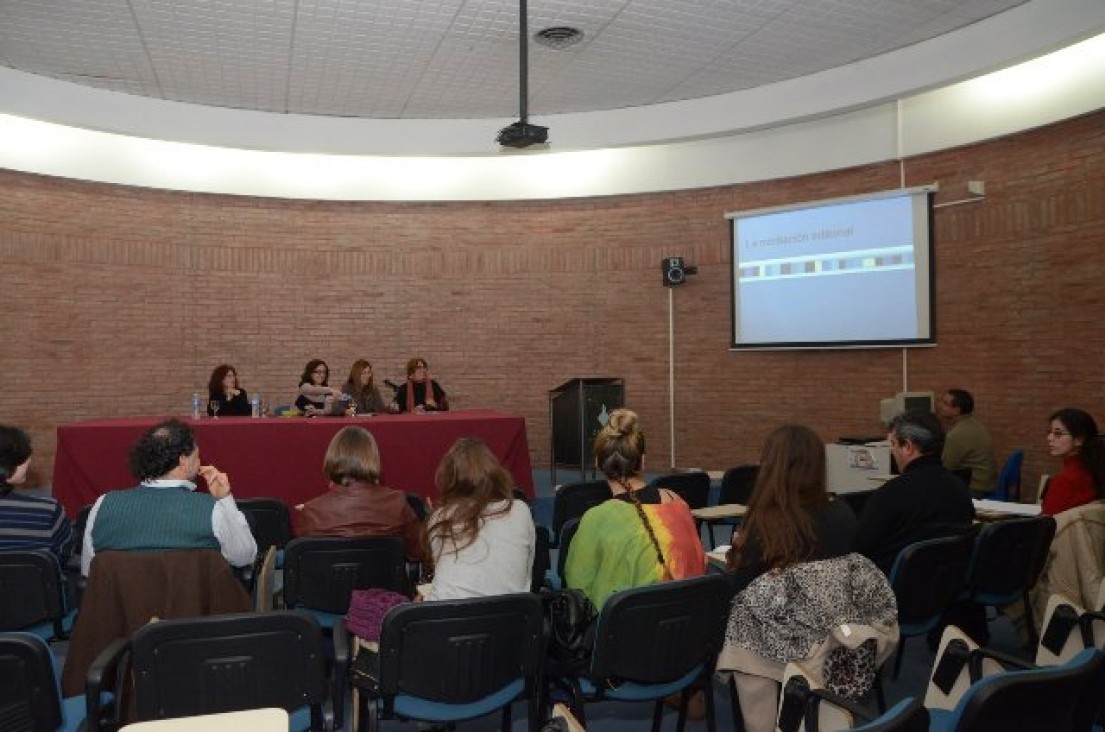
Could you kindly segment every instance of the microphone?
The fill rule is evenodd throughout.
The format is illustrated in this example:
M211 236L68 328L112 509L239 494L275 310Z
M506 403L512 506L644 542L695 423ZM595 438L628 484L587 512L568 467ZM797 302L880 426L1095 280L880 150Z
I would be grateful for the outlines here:
M384 381L385 385L391 388L396 391L400 390L402 387L401 385L396 383L389 379L385 378Z

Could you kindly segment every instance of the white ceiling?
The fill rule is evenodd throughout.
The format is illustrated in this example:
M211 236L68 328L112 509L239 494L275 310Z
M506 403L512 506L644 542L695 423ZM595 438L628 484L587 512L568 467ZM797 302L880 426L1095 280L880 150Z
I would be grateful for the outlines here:
M518 3L513 0L0 0L0 66L92 87L158 99L265 112L381 119L478 119L516 116L518 105ZM530 34L548 26L575 26L585 33L582 43L559 51L530 43L530 114L541 115L617 109L699 98L745 90L838 67L927 40L1023 4L1027 0L529 0Z

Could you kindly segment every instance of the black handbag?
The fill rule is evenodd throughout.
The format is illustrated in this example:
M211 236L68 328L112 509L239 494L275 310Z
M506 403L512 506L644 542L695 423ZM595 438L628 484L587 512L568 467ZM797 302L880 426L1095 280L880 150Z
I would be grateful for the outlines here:
M566 588L559 590L542 590L549 641L549 655L553 659L565 665L585 664L589 658L591 649L590 630L597 615L595 607L584 593L577 589Z

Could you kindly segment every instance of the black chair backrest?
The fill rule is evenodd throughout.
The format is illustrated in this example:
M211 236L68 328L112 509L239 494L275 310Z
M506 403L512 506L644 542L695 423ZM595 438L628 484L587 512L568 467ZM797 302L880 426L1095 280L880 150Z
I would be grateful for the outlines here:
M51 651L41 638L28 633L0 633L0 730L26 730L30 732L53 732L62 724L62 712Z
M137 719L147 720L278 706L290 712L308 704L312 706L312 718L321 723L321 707L328 693L322 635L317 622L306 614L286 610L261 613L235 614L189 619L171 619L145 625L131 637L131 656Z
M419 520L425 522L429 512L423 498L417 494L406 492L406 498L407 502L410 506Z
M290 608L301 607L332 613L347 613L353 589L384 588L410 596L410 589L407 577L404 543L401 537L378 537L355 539L302 537L291 540L285 548L283 576L283 593L286 606Z
M675 473L655 478L650 484L656 487L669 490L677 494L693 509L707 507L709 503L709 495L711 483L708 473L701 471L694 471L683 473Z
M571 542L579 526L580 518L573 518L564 524L561 530L561 540L558 547L557 568L557 575L560 579L561 587L565 586L564 570L570 547Z
M0 631L14 631L47 621L55 621L55 634L61 633L61 620L65 612L64 591L60 567L55 556L47 550L12 550L0 552Z
M464 704L484 698L516 680L536 678L542 660L544 624L541 600L531 592L472 599L403 604L390 609L382 622L380 644L380 688L384 695L409 694L427 700L453 704Z
M1049 516L1009 519L985 524L977 538L969 579L969 590L972 595L980 594L1013 596L1025 592L1034 585L1042 569L1056 530L1056 520Z
M559 546L562 528L568 520L581 518L589 508L600 504L611 497L609 485L605 480L563 485L557 490L554 497L552 527L552 532Z
M279 549L283 549L293 536L289 509L286 503L276 498L244 498L235 500L239 510L245 515L258 547L258 554L263 555L271 545Z
M551 539L549 529L543 526L535 526L535 550L531 576L531 592L538 592L541 588L546 586L547 571L551 568Z
M641 683L663 683L681 678L701 663L706 663L712 673L714 659L723 645L732 595L729 579L723 574L711 574L691 579L665 582L621 591L611 596L601 610L597 625L590 675L597 680L615 678Z
M72 553L74 557L79 557L83 552L83 541L89 515L94 504L89 504L81 507L78 512L76 519L72 524L74 541Z
M899 554L890 573L890 580L897 600L899 623L903 625L923 622L941 614L954 602L965 587L976 534L972 531L958 535L922 541L906 546Z
M1105 657L1098 651L1086 649L1066 665L1000 673L983 679L971 686L963 703L962 713L954 729L966 732L1004 732L1011 729L1020 732L1050 732L1075 728L1072 723L1079 710L1078 700L1086 694L1091 683L1098 680ZM1097 689L1088 692L1099 694Z
M743 464L726 470L722 478L718 502L720 504L742 504L747 505L750 501L758 474L759 466L754 464Z

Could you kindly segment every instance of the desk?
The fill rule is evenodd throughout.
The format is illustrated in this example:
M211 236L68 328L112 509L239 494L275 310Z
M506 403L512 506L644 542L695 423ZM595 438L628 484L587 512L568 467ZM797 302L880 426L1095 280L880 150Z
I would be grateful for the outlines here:
M266 708L251 710L139 722L129 724L121 728L119 732L241 732L245 730L252 732L286 732L289 728L289 714L283 709Z
M998 521L1013 518L1022 518L1040 516L1042 507L1038 504L1028 504L986 499L974 499L973 503L975 508L976 518L979 522L987 522Z
M329 485L321 470L325 451L334 434L346 425L362 426L374 435L381 453L383 485L423 495L437 495L433 477L442 456L459 437L472 436L484 440L522 491L533 497L532 471L524 418L484 409L416 414L381 415L346 418L268 417L264 418L232 417L196 420L184 419L195 431L203 464L212 464L228 474L235 497L278 497L292 506L322 494ZM142 433L166 416L89 420L59 427L52 495L62 503L70 517L106 491L137 485L128 468L128 452Z

